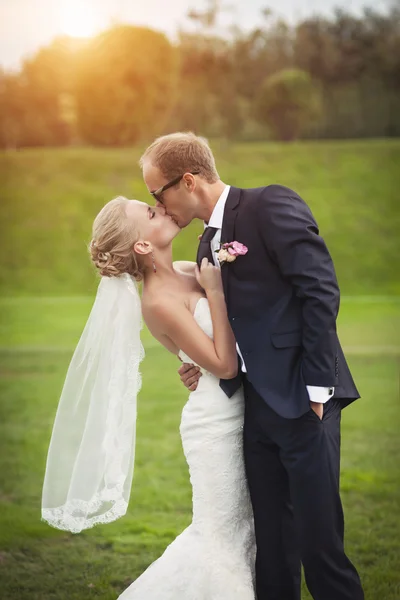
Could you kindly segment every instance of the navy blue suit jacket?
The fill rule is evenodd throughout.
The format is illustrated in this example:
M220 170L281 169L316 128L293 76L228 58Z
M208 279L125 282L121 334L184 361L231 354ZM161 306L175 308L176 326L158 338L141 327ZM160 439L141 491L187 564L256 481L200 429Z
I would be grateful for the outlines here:
M261 188L249 189L231 188L226 202L220 242L239 241L248 247L248 253L231 263L225 263L220 267L230 322L246 364L248 379L269 406L280 415L287 418L298 418L310 409L309 396L305 385L335 387L334 398L339 399L344 406L360 397L356 388L339 342L336 327L340 293L332 260L324 241L320 235L317 224L307 204L291 189L276 184ZM241 376L241 371L235 380L221 380L220 385L229 396L237 389Z

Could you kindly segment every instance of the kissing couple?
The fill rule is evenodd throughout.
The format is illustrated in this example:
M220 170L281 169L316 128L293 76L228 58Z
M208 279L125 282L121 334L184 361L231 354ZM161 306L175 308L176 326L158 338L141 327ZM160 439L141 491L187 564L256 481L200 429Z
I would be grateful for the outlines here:
M182 361L179 373L190 394L181 414L180 432L193 490L193 521L151 566L122 593L121 600L301 600L301 563L309 591L314 600L363 600L359 575L344 550L344 518L339 490L341 410L359 397L335 330L340 295L333 262L310 208L296 192L279 184L245 190L222 182L208 141L191 133L177 133L157 138L144 153L140 162L146 185L154 200L151 204L119 197L106 204L94 220L90 256L101 277L93 308L68 369L53 428L43 485L42 519L55 527L77 533L98 523L108 523L126 514L134 471L137 396L141 387L140 364L144 354L140 336L142 316L151 334ZM198 247L196 262L172 261L172 240L196 218L206 225ZM140 297L137 282L143 282Z

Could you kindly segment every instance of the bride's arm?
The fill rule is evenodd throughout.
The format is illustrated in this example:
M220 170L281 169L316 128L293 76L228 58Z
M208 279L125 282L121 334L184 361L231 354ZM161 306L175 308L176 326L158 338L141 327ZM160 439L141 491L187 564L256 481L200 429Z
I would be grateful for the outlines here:
M167 337L196 363L219 378L230 379L237 375L238 363L235 339L228 318L224 295L222 286L220 270L210 264L204 258L201 273L197 270L196 276L200 284L205 290L210 308L213 326L213 340L206 335L196 322L189 309L182 303L177 304L175 297L164 296L162 301L152 306L150 330L154 327L159 332Z

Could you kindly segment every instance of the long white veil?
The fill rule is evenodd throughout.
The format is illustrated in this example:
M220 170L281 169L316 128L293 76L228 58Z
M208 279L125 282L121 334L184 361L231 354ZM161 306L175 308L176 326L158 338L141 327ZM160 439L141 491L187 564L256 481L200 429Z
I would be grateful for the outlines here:
M140 338L142 319L140 298L136 282L130 275L124 274L118 277L102 277L90 315L69 366L56 414L47 459L42 498L42 520L54 527L76 533L100 523L107 523L117 519L126 513L129 501L134 468L137 406L137 396L141 386L140 363L144 356L144 350Z

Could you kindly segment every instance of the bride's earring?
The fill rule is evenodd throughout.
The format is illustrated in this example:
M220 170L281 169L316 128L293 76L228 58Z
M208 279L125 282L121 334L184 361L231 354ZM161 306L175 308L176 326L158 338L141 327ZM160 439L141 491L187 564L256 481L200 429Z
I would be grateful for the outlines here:
M154 258L154 254L153 251L151 252L153 267L153 272L156 273L157 271Z

